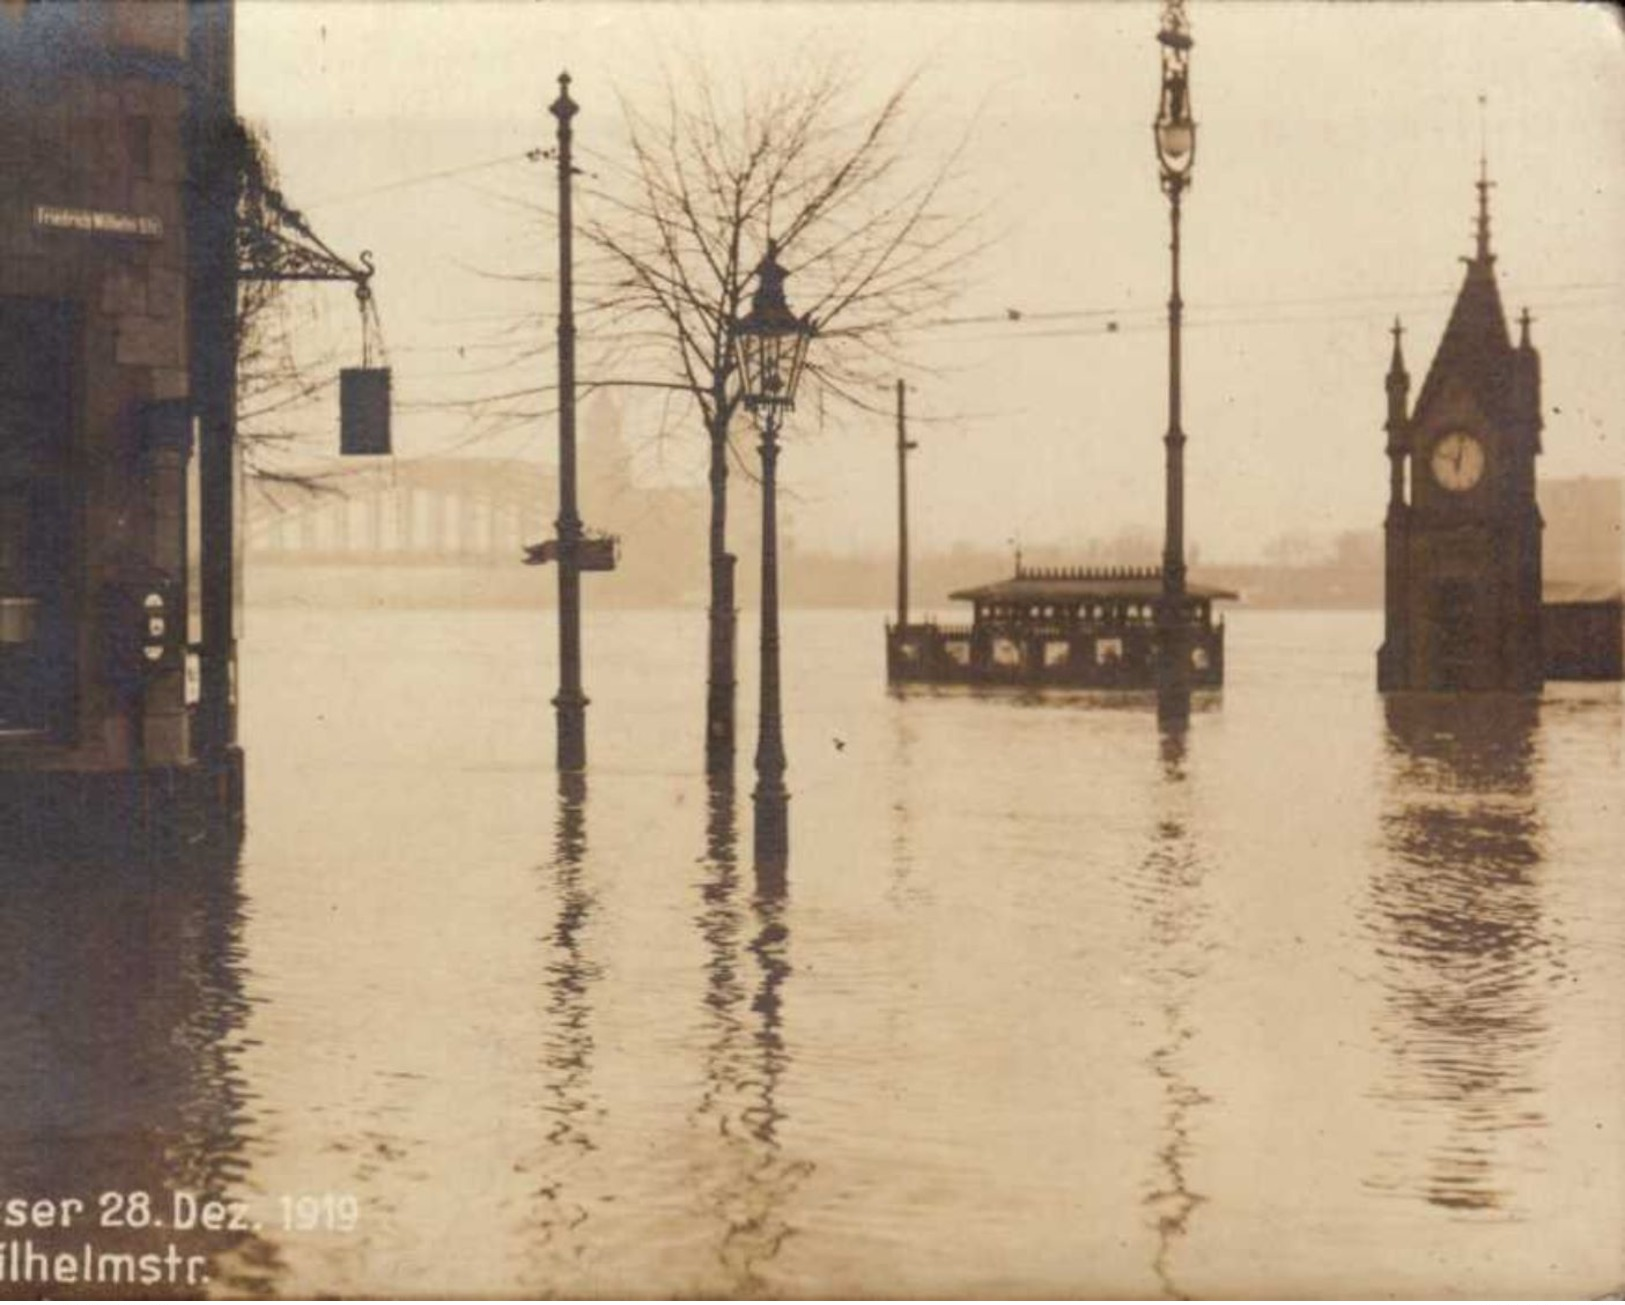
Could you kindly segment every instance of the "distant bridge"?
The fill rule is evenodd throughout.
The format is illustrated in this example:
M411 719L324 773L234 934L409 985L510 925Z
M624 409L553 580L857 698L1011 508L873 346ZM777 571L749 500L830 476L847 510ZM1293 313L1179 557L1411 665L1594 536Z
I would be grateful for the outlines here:
M368 562L481 564L519 561L525 546L553 536L557 502L556 480L550 471L512 460L465 458L400 461L375 466L325 465L313 471L318 490L251 481L245 496L245 552L261 560L321 564Z

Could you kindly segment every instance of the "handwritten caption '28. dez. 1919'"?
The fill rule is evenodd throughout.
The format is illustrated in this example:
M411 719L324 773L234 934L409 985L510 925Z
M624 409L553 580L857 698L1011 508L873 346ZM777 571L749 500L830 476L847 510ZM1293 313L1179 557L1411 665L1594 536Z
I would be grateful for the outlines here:
M48 1198L0 1197L0 1229L37 1231L83 1228L123 1229L164 1228L185 1230L262 1232L266 1221L258 1217L249 1202L215 1199L182 1189L168 1193L167 1209L163 1199L143 1190L103 1192L91 1201L76 1197ZM344 1233L354 1232L360 1223L359 1200L351 1194L322 1193L276 1196L270 1223L281 1231Z
M128 1235L200 1234L253 1235L265 1228L248 1202L223 1200L177 1189L157 1198L145 1190L105 1191L91 1200L76 1197L0 1199L0 1285L201 1285L208 1282L206 1255L183 1253L173 1240L136 1252L88 1241L64 1247L61 1233L101 1236L127 1244ZM330 1194L277 1197L271 1223L284 1232L349 1233L359 1225L359 1203L354 1196ZM26 1234L41 1234L39 1243Z

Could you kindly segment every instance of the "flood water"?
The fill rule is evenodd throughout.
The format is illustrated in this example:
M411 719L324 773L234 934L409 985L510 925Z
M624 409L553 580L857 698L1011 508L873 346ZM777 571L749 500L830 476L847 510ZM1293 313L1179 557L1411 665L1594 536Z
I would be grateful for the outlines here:
M177 1189L249 1201L255 1229L196 1236L215 1294L710 1295L1600 1295L1625 1287L1625 782L1619 686L1552 686L1538 704L1505 699L1384 701L1373 691L1377 614L1236 613L1229 618L1229 686L1196 710L1184 738L1160 737L1150 702L886 691L879 613L789 612L784 620L792 858L783 881L759 882L750 862L755 633L742 627L741 758L732 793L701 775L704 635L699 613L597 613L586 624L590 775L562 791L552 769L553 628L550 613L250 610L242 673L250 832L235 867L8 866L0 922L0 1196L146 1191L166 1211ZM355 1199L356 1228L283 1229L279 1203L304 1195Z

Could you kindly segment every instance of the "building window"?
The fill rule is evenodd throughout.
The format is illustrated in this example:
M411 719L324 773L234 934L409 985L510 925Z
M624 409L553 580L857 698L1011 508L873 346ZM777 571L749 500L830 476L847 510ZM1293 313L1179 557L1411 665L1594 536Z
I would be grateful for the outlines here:
M65 735L74 684L71 578L72 570L71 496L68 480L74 364L71 309L63 302L27 298L0 298L0 735L36 734Z

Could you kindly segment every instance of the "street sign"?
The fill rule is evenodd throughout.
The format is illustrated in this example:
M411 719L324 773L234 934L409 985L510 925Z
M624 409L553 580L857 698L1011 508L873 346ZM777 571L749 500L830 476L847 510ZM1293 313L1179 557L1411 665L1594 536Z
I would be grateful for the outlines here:
M162 220L154 216L45 205L35 205L33 222L37 228L157 240L162 239L164 232Z
M618 537L594 535L581 538L577 545L577 570L584 572L608 572L616 569L619 544ZM525 546L524 564L529 565L541 565L558 561L560 557L560 545L558 540L548 540L541 543Z
M578 556L578 568L583 571L597 571L606 572L615 570L618 548L618 541L615 537L595 536L585 538L580 541Z

